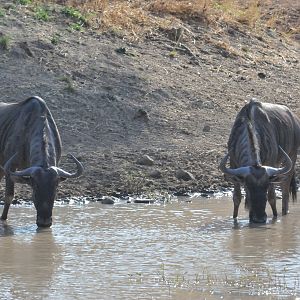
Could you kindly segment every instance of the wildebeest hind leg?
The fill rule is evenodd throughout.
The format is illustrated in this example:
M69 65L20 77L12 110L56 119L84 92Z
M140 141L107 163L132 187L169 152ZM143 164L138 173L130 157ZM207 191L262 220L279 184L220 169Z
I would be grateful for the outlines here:
M273 213L273 217L276 218L277 218L277 212L276 203L276 199L275 188L273 184L270 184L269 188L268 189L268 201L271 207Z
M8 211L11 203L14 196L14 182L10 179L8 179L6 177L5 199L4 200L5 202L4 207L1 218L2 220L6 220L7 218Z
M289 190L287 188L283 187L282 188L282 215L286 215L289 211Z
M233 218L236 219L238 215L239 206L241 201L241 196L242 198L240 184L235 184L234 186L233 199L234 205Z

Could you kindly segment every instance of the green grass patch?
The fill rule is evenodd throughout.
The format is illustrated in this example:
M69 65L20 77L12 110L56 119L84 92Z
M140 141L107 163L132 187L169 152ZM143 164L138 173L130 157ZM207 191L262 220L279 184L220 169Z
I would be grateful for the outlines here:
M87 19L79 10L72 7L64 7L62 11L62 13L68 17L73 19L76 22L73 24L80 24L82 26L86 26L88 24L88 20Z
M49 21L50 18L48 9L45 7L39 6L35 8L35 18L41 21Z
M6 15L4 10L0 8L0 17L5 17L5 15Z
M66 85L65 90L71 93L74 93L75 92L75 88L72 80L69 76L62 76L64 77L60 77L59 80L66 83Z
M79 23L73 23L69 25L69 29L75 31L81 31L79 32L83 31L83 24Z
M10 40L12 39L8 36L4 35L2 36L0 36L0 49L7 50L9 50L10 44Z
M19 4L24 5L28 5L32 3L32 0L17 0L16 3Z
M58 45L60 41L60 35L58 34L54 34L51 38L50 40L51 44L56 45Z

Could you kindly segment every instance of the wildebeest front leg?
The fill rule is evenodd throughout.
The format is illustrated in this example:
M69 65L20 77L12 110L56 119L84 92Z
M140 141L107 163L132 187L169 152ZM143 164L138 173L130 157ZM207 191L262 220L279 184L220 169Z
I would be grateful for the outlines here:
M241 197L242 199L240 184L235 184L234 186L233 199L234 205L233 218L236 219L238 215L239 206L241 202Z
M273 184L270 184L269 188L268 189L268 201L271 207L273 213L273 217L276 218L277 218L277 212L276 203L276 199L275 188Z
M4 201L5 201L3 212L1 218L2 220L6 220L7 218L8 211L11 203L14 196L14 183L11 179L7 178L6 179L5 197Z

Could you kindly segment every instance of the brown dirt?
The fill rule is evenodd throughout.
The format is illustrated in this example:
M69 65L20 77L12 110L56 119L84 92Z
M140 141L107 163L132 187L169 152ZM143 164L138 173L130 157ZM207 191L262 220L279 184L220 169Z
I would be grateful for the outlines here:
M180 41L176 43L176 28L155 33L133 43L117 35L97 33L87 29L83 32L70 31L64 22L42 22L25 13L25 8L19 5L12 9L7 2L1 1L0 6L6 13L5 17L0 17L0 35L11 37L9 50L0 49L1 102L20 101L32 95L39 95L45 100L53 114L61 134L63 145L62 167L71 171L73 165L67 161L66 154L70 152L79 157L85 167L85 174L80 179L63 182L59 190L59 197L70 195L86 195L95 196L116 191L175 191L184 190L201 191L209 189L215 190L229 186L218 169L219 161L224 154L229 133L236 114L247 101L254 97L266 102L286 104L300 116L300 66L299 43L271 29L256 31L242 25L213 27L195 22L185 22ZM178 180L175 175L178 169L183 169L191 173L195 178L188 181ZM138 165L137 160L144 155L148 155L155 161L153 166ZM293 6L287 7L293 16L298 9L296 0ZM149 175L155 170L161 172L161 178L155 179Z

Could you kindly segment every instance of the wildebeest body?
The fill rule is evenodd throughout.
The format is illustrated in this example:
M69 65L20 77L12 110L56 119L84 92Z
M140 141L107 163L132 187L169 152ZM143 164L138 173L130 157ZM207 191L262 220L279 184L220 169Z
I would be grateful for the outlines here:
M0 172L0 178L6 175L5 203L1 219L6 220L9 207L14 195L14 183L21 183L29 184L32 188L33 192L33 201L37 211L37 226L51 226L52 222L52 210L57 189L58 183L67 178L72 178L80 176L83 172L83 168L81 164L76 158L72 156L77 166L77 173L71 174L57 167L61 156L61 139L52 115L44 101L38 97L32 97L20 103L0 103L0 164L5 166Z
M35 165L43 167L55 166L58 164L61 154L61 140L55 123L51 114L44 101L40 98L36 97L32 97L22 102L9 104L5 103L0 103L0 164L2 165L18 151L18 157L14 162L14 166L19 169L23 169Z
M234 211L233 215L235 219L238 213L238 209L241 199L240 183L245 186L246 194L246 203L249 207L249 216L251 221L258 222L264 222L266 219L265 208L267 198L271 206L275 217L277 216L276 201L275 193L273 183L280 181L282 192L282 213L286 214L288 211L289 191L293 193L293 199L296 198L295 188L290 187L295 185L294 174L295 163L297 156L297 150L300 145L300 120L286 106L259 102L253 100L242 108L238 114L232 128L228 143L228 151L230 158L230 168L226 168L225 165L227 158L223 160L220 166L224 173L228 175L234 182ZM291 163L290 168L279 168L283 164L288 164Z

